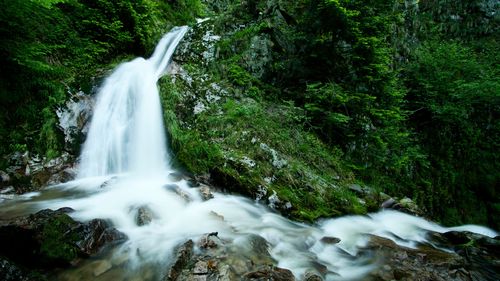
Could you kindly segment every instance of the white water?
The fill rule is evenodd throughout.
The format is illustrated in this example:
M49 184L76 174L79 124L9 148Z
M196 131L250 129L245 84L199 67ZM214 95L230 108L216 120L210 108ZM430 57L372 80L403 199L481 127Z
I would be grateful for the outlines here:
M95 109L88 135L82 151L79 178L106 176L111 174L134 173L138 176L158 176L165 172L169 165L166 149L165 133L161 108L156 82L165 72L172 55L177 45L187 31L187 27L181 27L175 29L162 38L150 59L139 58L127 63L122 64L107 78L99 92Z
M220 238L244 249L247 237L253 233L268 240L270 253L280 267L291 269L298 278L315 263L324 264L329 270L325 280L357 280L377 266L355 256L359 248L367 244L370 234L387 237L402 245L411 247L425 240L426 231L444 232L451 230L420 218L394 211L384 211L366 216L350 216L322 221L313 226L293 222L271 211L266 207L241 197L215 193L212 200L202 201L196 188L189 188L185 180L175 182L179 189L191 199L187 200L165 185L174 183L167 177L170 170L160 105L156 83L167 67L173 52L187 29L183 27L175 29L161 40L152 57L147 60L139 58L119 66L105 82L99 94L87 141L84 147L78 180L51 188L60 190L62 194L79 194L76 199L72 196L37 202L39 208L71 207L76 211L71 215L79 220L102 218L111 220L116 228L128 236L127 242L122 245L117 255L129 255L129 264L132 271L143 263L159 263L164 265L171 261L175 247L190 238L196 241L205 233L218 232ZM137 227L135 216L138 206L147 206L154 214L152 223ZM495 232L487 228L476 226L465 227L459 229L495 236ZM341 243L328 245L318 241L325 236L341 238Z

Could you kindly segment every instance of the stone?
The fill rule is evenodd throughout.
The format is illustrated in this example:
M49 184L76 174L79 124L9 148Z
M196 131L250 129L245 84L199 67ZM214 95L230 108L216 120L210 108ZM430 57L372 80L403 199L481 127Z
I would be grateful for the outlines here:
M495 248L494 244L500 245L500 239L491 238L477 234L453 231L444 234L436 233L431 233L429 239L434 243L430 245L421 245L416 249L400 246L388 239L376 236L372 236L367 246L360 251L359 255L369 255L381 262L380 267L371 272L368 280L459 280L467 281L476 280L500 280L500 253L499 248ZM448 252L438 249L445 248L455 251Z
M193 273L196 275L208 274L208 266L207 262L203 261L198 261L194 266Z
M219 234L216 232L212 232L214 233L209 233L202 236L199 241L198 243L199 247L205 249L212 248L216 248L220 242L220 241L217 236Z
M139 226L143 226L149 224L153 219L154 215L152 211L149 207L145 206L140 206L142 207L137 208L137 210L135 218L136 224Z
M381 208L391 208L395 203L396 205L396 200L392 198L390 198L386 200L381 204Z
M168 176L168 180L172 181L173 182L178 182L184 179L185 179L185 177L182 173L178 172L171 172Z
M184 268L188 263L193 255L193 248L194 244L192 240L189 240L182 245L181 245L177 251L177 255L176 256L175 261L170 268L167 274L163 279L165 281L176 281L179 276Z
M201 196L204 201L206 201L210 199L214 198L213 194L212 194L209 186L202 184L201 184L199 188L199 191Z
M254 271L247 273L243 276L245 281L246 280L263 280L284 281L294 281L295 277L294 276L290 270L272 266L268 267L264 268Z
M325 236L320 239L321 242L325 244L336 244L340 242L341 240L341 239L334 237Z
M120 243L126 240L126 235L120 232L114 228L109 225L105 220L101 219L94 219L81 225L79 232L82 238L78 241L76 243L80 249L81 253L85 255L91 255L96 253L104 246L109 244L113 244Z
M109 261L105 260L100 260L92 263L91 265L93 268L93 273L94 277L98 277L112 268L112 264Z
M217 277L217 280L220 281L230 281L235 280L237 279L234 273L235 272L232 272L231 268L229 265L225 265L220 268L219 269L219 273Z
M309 271L305 273L303 280L306 281L323 281L323 278L317 274L313 272Z
M46 184L49 185L57 185L55 184L65 183L74 179L76 179L75 178L77 174L76 169L69 167L50 176Z
M423 213L418 206L414 201L407 197L403 198L398 203L391 207L393 208L409 214L419 216L423 214Z
M31 215L18 218L12 221L0 226L0 255L29 268L50 268L63 266L67 266L74 263L77 259L91 255L96 253L106 244L122 242L126 238L124 234L109 226L106 221L99 219L95 219L85 223L77 222L66 214L73 210L69 208L62 208L55 211L49 209L43 210Z

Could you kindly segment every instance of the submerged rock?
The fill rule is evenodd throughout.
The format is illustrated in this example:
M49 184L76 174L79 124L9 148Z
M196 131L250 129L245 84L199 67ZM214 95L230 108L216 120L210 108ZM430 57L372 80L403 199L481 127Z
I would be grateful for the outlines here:
M341 240L341 239L334 237L325 236L320 239L321 242L325 244L336 244L340 242Z
M143 226L149 224L153 219L154 215L152 211L149 207L145 206L140 206L142 207L137 208L135 218L136 224L139 226Z

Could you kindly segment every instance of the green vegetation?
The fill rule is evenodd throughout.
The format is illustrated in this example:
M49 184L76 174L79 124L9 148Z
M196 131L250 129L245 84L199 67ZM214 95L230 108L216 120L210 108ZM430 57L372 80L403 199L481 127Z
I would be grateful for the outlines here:
M173 84L165 83L167 118L177 159L195 173L208 172L227 178L224 184L246 188L245 193L255 194L260 185L298 206L291 216L312 219L337 212L363 211L370 206L357 207L355 200L346 200L350 208L338 208L339 200L351 198L347 191L334 193L331 185L340 185L339 190L355 180L395 196L410 196L426 209L428 215L446 224L473 222L497 226L494 218L498 216L498 146L499 81L498 36L498 16L494 13L496 4L485 1L428 1L424 3L392 1L346 1L303 0L290 3L279 1L216 1L210 6L215 12L212 21L197 28L198 32L189 37L192 42L202 41L203 34L222 36L210 47L197 46L190 51L196 53L210 52L215 58L205 59L182 54L178 58L194 85L187 85L180 75ZM262 150L250 141L254 137L285 155L289 165L286 172L262 164ZM211 81L226 90L219 102L208 102ZM302 175L311 173L320 178L327 186L306 188L313 180ZM283 174L285 180L268 183L261 181L268 175ZM244 156L258 163L252 169L240 163ZM203 111L194 115L192 110L201 104ZM336 195L322 200L325 191Z
M133 1L75 0L57 1L53 0L1 0L2 8L0 16L0 45L2 73L0 87L0 155L27 147L31 152L44 155L51 158L59 154L64 148L54 110L68 98L66 93L81 90L90 93L95 83L95 78L99 79L110 69L110 65L130 56L144 56L151 52L160 36L174 25L186 24L192 21L202 10L201 2L192 0L176 1L172 4L162 1L149 0Z
M78 249L76 246L76 242L82 238L74 231L68 231L68 229L72 229L78 224L66 214L58 214L45 223L41 234L40 249L40 253L49 260L57 262L69 263L78 257Z
M277 195L280 201L270 200L286 214L307 221L338 214L367 212L375 202L361 202L345 188L355 182L395 196L409 196L426 210L426 214L446 224L474 222L499 228L500 198L497 188L499 180L500 110L498 38L499 30L498 2L485 0L463 1L302 0L296 1L255 0L245 1L220 0L214 1L179 0L175 1L145 0L137 1L71 0L3 1L0 22L2 75L0 79L0 154L27 149L53 158L64 149L54 110L67 99L67 92L82 89L88 93L111 66L128 57L148 54L162 33L174 25L193 23L196 16L211 16L210 20L194 26L187 38L191 41L179 49L176 59L180 67L174 78L161 80L162 100L175 160L195 174L211 174L212 180L222 188L256 197Z

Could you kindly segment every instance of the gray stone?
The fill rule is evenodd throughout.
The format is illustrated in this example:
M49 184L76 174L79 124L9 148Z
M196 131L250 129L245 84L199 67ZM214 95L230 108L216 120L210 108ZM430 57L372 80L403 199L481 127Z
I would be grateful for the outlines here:
M194 265L193 272L195 275L199 275L208 274L208 266L207 262L203 261L199 261Z
M105 260L100 260L92 263L91 265L93 268L93 275L96 277L101 275L106 272L112 268L112 264L109 261Z
M139 226L143 226L149 224L153 219L154 215L152 211L149 207L145 206L140 206L142 207L137 208L136 219L136 224Z
M192 257L193 255L193 246L194 244L192 240L189 240L183 244L177 251L177 255L176 256L175 261L169 270L168 274L162 279L165 281L173 281L177 280L177 279Z
M200 194L203 200L206 201L213 198L214 197L213 194L212 194L209 186L202 184L201 185L199 189Z
M341 240L341 239L334 237L325 236L320 239L321 242L325 244L336 244L340 242Z
M305 273L303 280L306 281L323 281L323 278L317 274L313 272L309 271Z

